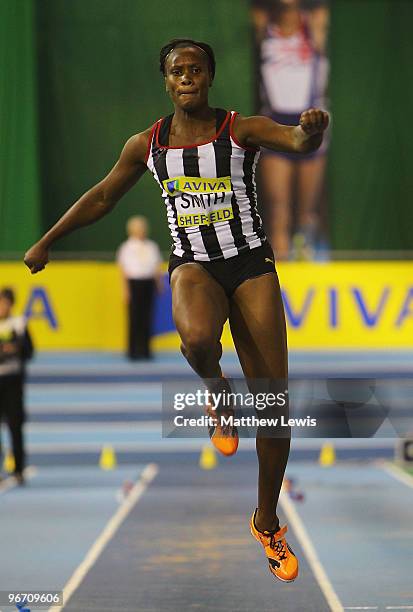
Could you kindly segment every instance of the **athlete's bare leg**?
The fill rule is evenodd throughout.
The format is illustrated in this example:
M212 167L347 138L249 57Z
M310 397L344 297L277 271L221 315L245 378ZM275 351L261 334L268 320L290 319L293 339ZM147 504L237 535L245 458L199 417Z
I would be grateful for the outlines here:
M284 312L279 283L276 274L269 273L246 281L239 286L231 300L230 321L232 335L244 374L249 379L262 378L287 382L288 372L287 342ZM256 444L259 466L258 497L258 511L256 517L256 526L261 531L275 529L277 524L276 508L289 453L290 437L280 438L260 437L258 431Z
M260 162L263 181L266 195L266 199L269 207L269 222L268 235L278 260L283 260L288 259L290 246L290 238L292 219L291 211L292 207L292 197L293 177L295 169L295 163L287 159L274 155L264 155Z
M326 156L324 155L313 159L300 161L297 172L298 204L298 227L303 230L307 228L311 230L317 230L320 223L319 219L320 213L320 201L325 173L326 163Z
M203 379L209 378L220 379L222 374L219 362L222 355L222 347L220 342L223 326L228 317L229 311L229 303L223 288L197 263L188 263L180 266L174 270L171 276L172 302L172 308L174 321L181 339L181 351L195 372Z

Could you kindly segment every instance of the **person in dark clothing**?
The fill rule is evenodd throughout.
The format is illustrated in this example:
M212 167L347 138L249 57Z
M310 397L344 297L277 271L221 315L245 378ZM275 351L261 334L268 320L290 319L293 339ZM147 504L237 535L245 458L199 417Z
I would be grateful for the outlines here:
M23 426L25 419L24 398L25 362L33 356L33 344L24 317L17 317L12 315L12 309L15 301L14 292L8 288L3 288L0 292L0 422L5 421L9 428L15 464L14 475L19 485L24 483L25 451L24 447ZM1 456L1 442L0 438L0 458Z

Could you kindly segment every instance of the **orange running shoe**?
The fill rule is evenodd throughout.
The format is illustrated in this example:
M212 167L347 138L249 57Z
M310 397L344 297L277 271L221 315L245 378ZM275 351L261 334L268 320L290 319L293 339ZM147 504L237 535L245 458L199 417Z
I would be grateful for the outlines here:
M213 419L214 424L209 426L208 425L209 436L214 447L222 454L226 456L230 456L236 453L239 443L239 438L236 426L227 425L221 426L215 409L214 411L209 403L205 409L206 414ZM235 415L233 410L226 410L222 415L226 417Z
M270 531L261 532L256 528L255 523L256 509L251 518L250 523L251 533L256 540L261 543L264 548L268 560L270 572L276 577L282 581L287 582L291 582L295 580L298 574L298 560L284 537L287 530L287 524L276 532L268 532Z

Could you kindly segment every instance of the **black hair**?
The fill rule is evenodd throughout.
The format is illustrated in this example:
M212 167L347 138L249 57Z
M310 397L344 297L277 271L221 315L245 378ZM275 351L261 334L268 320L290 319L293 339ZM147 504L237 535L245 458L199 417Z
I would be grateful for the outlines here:
M208 63L212 78L214 78L216 65L214 53L211 47L206 43L184 38L177 38L179 39L174 39L160 49L160 71L164 77L165 75L165 65L167 57L171 51L177 48L183 48L193 46L202 49L206 54L208 59Z
M7 287L5 287L0 290L0 298L3 298L8 300L11 304L13 306L15 302L15 296L14 292L11 288Z

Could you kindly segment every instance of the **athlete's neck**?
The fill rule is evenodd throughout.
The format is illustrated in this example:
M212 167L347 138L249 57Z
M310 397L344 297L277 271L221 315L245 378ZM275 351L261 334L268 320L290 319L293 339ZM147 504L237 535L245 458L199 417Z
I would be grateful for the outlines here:
M175 129L178 128L177 132L188 134L196 133L198 131L203 131L215 121L216 116L215 109L208 106L192 111L186 111L178 107L175 107L174 117L172 124Z

